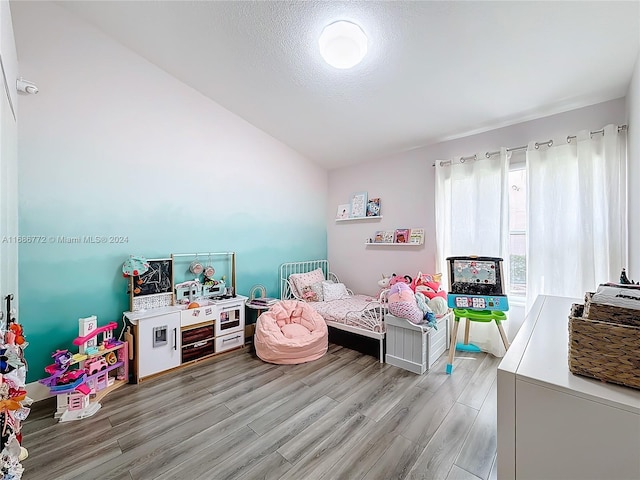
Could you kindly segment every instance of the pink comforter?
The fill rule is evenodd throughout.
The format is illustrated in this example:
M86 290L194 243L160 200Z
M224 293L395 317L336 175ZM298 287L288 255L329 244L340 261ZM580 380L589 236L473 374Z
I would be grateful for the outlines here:
M307 362L320 358L326 353L328 346L328 333L327 326L323 318L311 307L306 303L295 300L283 300L272 306L270 310L261 314L257 321L254 343L258 357L267 362L278 364L295 364Z

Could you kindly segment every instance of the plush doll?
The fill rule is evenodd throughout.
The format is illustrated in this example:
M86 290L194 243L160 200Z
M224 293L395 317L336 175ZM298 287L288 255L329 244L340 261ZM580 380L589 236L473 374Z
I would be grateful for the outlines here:
M443 297L437 296L432 299L428 301L428 305L435 315L439 317L447 313L448 309L447 299L446 301Z
M417 304L414 294L407 283L402 282L398 282L391 286L388 295L388 304L389 312L398 317L407 319L415 324L422 324L424 319L424 314Z
M377 297L380 298L380 296L384 291L389 289L389 285L390 281L391 278L382 274L382 279L377 281L377 282L379 289L377 293Z
M447 296L446 292L442 290L440 283L442 274L432 274L434 275L419 273L411 284L411 288L415 293L420 292L424 294L427 299L431 300L436 297L441 297L446 300Z
M426 273L418 272L418 274L411 284L411 289L415 292L421 292L429 299L433 298L440 288L440 280L443 278L441 273L430 274ZM447 294L443 291L441 295L446 299Z
M432 327L437 330L437 326L436 315L432 310L428 304L428 300L426 298L422 293L419 292L415 294L416 302L418 306L423 313L423 318L428 326Z
M302 293L302 297L305 301L310 302L315 302L319 301L317 293L315 292L311 286L305 286L303 289Z
M393 273L388 285L392 286L400 282L409 285L412 283L412 278L408 275L401 277Z

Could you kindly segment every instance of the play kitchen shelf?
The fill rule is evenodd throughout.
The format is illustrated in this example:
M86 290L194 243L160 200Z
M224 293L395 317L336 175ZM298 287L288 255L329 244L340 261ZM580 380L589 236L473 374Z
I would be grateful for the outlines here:
M133 375L137 383L149 377L199 361L244 345L245 307L246 296L236 295L235 252L206 252L202 253L173 253L169 259L160 259L149 265L164 274L163 280L170 278L169 287L153 288L153 282L157 280L154 270L150 269L151 275L140 276L142 283L132 280L132 287L139 285L139 292L133 292L131 305L138 308L124 313L123 317L133 336L134 353L133 358ZM165 303L167 293L172 300L169 305L148 301L162 295Z
M140 312L124 312L125 322L133 328L135 350L133 370L135 381L139 382L154 375L193 363L244 345L245 303L247 297L239 295L228 299L211 300L197 308L187 308L177 305L158 308Z

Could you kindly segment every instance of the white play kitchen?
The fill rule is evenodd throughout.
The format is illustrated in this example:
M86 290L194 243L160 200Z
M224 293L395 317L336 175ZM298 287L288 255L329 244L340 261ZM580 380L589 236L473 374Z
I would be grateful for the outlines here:
M130 274L130 311L124 312L124 320L133 348L133 370L135 381L139 382L154 375L244 346L245 306L246 296L236 295L235 278L235 252L208 252L200 253L172 254L170 258L143 260L138 269Z

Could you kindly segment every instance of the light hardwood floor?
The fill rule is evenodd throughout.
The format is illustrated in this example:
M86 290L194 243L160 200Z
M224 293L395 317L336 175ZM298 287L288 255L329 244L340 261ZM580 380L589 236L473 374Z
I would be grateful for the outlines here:
M427 479L460 480L495 479L496 435L496 373L499 359L483 353L457 353L452 375L445 375L445 355L426 373L420 376L380 362L376 358L330 343L328 355L308 364L281 366L263 363L248 348L134 385L126 385L103 398L101 410L94 416L80 421L58 423L52 418L56 403L52 398L35 404L23 428L23 443L30 455L23 463L25 480L50 479L179 479L183 480L270 479L300 480L317 479Z

